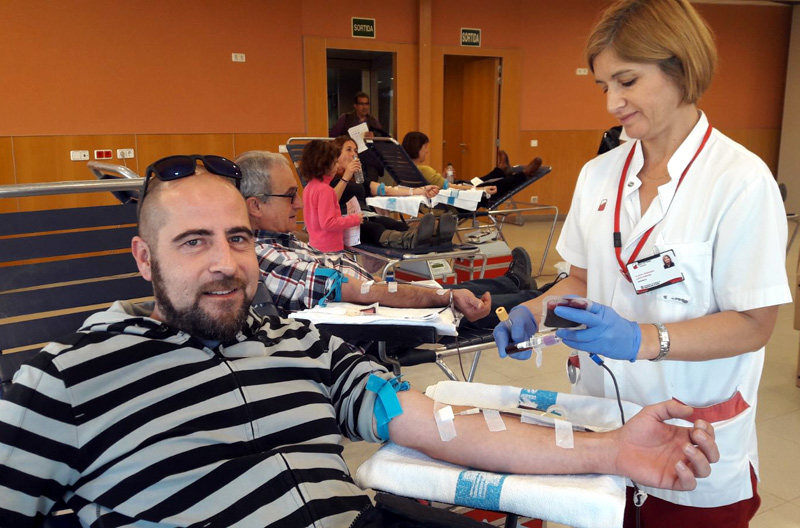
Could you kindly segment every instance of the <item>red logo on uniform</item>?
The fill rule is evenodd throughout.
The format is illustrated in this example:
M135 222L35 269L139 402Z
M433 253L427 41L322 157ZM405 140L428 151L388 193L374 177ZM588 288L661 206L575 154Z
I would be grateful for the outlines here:
M607 201L605 198L604 200L602 200L598 208L598 211L602 211L605 209Z

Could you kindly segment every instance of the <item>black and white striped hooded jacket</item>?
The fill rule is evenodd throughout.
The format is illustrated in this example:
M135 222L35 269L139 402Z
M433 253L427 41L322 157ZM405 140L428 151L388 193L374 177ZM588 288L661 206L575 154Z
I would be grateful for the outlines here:
M276 318L262 318L252 313L235 341L210 349L196 338L146 317L150 312L126 302L120 302L88 319L79 332L47 346L31 363L20 370L0 407L0 528L32 526L62 497L87 526L105 528L127 526L267 527L346 526L371 502L353 483L341 454L342 436L379 442L373 427L374 394L363 389L371 372L388 378L384 368L306 323Z

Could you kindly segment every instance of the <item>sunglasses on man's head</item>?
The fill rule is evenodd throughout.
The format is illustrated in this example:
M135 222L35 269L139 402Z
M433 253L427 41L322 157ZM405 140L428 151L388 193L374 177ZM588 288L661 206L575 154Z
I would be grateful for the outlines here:
M207 171L214 174L233 179L238 190L242 176L241 170L236 164L224 157L213 155L175 155L163 158L148 166L140 200L140 209L145 198L150 179L153 175L162 181L172 181L196 174L198 160L202 163Z

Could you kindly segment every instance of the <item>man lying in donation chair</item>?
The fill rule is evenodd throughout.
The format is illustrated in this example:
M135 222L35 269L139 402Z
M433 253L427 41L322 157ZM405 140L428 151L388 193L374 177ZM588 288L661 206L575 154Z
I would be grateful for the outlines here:
M341 456L342 437L375 442L389 440L453 463L486 470L521 473L603 473L627 476L644 485L690 490L719 457L712 428L702 420L686 428L666 425L665 420L688 417L693 410L674 401L645 408L620 429L603 433L575 432L573 449L563 449L553 442L551 429L507 420L507 431L486 435L485 419L477 414L458 415L453 422L459 433L448 442L442 442L432 399L412 390L378 364L313 326L302 322L260 316L250 309L260 274L246 204L235 186L241 176L237 166L223 158L204 156L174 156L150 166L139 206L139 235L132 239L132 253L143 278L152 282L155 302L139 305L124 301L90 317L76 333L53 342L19 371L0 405L0 526L31 527L62 497L86 525L245 527L288 526L364 527L437 526L415 511L410 519L400 508L374 508L366 494L355 485Z

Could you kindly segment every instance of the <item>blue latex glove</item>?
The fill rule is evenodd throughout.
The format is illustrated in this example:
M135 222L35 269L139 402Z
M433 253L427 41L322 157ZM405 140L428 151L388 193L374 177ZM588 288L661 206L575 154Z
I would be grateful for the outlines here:
M555 315L587 326L584 330L559 329L556 333L563 341L569 347L615 359L634 361L637 357L641 341L641 330L638 324L621 317L610 307L595 302L587 311L565 306L555 307Z
M509 318L494 328L493 335L500 357L504 359L507 355L505 351L510 342L515 344L529 339L537 330L537 325L534 317L531 311L523 305L518 305L509 312ZM526 360L531 357L532 351L528 350L510 355L510 357L520 360Z

